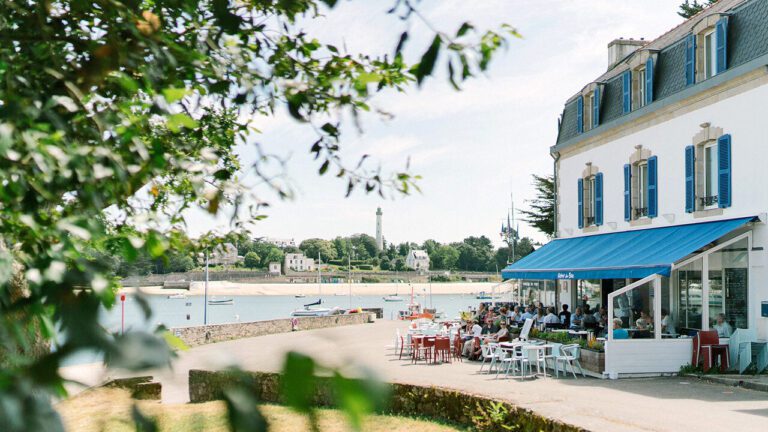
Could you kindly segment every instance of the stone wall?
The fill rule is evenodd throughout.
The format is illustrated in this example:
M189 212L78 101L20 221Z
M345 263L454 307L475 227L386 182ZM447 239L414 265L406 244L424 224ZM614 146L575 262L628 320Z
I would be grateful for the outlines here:
M465 393L455 390L436 387L394 383L388 384L390 397L381 413L404 416L425 417L458 425L480 431L510 430L525 431L561 431L568 432L583 431L583 429L538 415L529 410L518 407L508 402L498 401L481 396ZM244 372L189 370L190 402L197 403L223 399L223 389L237 385L249 385L254 391L255 395L260 401L270 403L283 403L280 393L280 375L276 373L256 372ZM334 406L332 383L332 379L318 377L313 401L314 407Z
M345 315L335 315L319 317L302 317L240 323L221 324L202 326L179 327L169 329L173 334L178 337L189 347L223 341L296 331L317 329L374 322L375 318L375 313L354 313ZM298 326L294 329L292 322L295 318Z

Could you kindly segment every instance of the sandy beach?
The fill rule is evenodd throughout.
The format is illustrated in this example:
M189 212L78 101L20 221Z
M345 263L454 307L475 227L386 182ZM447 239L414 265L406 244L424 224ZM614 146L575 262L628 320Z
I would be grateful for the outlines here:
M475 294L483 291L490 293L495 289L497 294L509 292L509 285L504 284L479 282L471 283L417 283L409 284L405 283L397 284L393 283L325 284L289 283L275 284L253 283L236 283L225 281L209 282L208 295L240 295L244 296L265 295L271 296L304 294L309 295L348 295L351 288L353 295L386 295L396 293L404 297L410 295L412 286L415 294L429 293L431 288L431 294ZM142 292L149 295L167 295L177 293L185 293L192 296L204 294L204 282L194 282L189 291L182 289L165 289L159 286L145 287L141 288ZM127 293L134 293L137 288L127 287L122 290Z

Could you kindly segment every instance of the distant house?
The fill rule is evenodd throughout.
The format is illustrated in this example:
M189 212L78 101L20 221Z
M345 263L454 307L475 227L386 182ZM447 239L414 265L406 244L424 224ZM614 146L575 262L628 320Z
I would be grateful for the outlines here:
M280 248L296 247L296 243L294 239L282 238L275 238L265 237L260 239L255 239L258 241L262 241L276 246Z
M280 275L281 273L281 263L277 262L270 262L268 265L268 271L270 275Z
M225 243L225 244L217 246L210 255L209 260L209 265L233 265L238 263L243 258L238 255L238 251L236 246L231 243Z
M306 257L301 253L289 253L285 255L284 262L284 266L286 270L297 271L314 271L316 268L314 259Z
M406 258L406 267L419 271L424 270L424 271L429 270L429 266L430 262L429 257L426 251L422 250L411 250L408 254Z

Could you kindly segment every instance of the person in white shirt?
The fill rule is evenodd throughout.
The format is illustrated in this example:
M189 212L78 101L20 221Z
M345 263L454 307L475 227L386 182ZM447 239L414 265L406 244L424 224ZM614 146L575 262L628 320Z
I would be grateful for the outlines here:
M717 316L717 320L715 325L713 327L718 332L718 336L722 338L730 337L733 331L731 325L724 320L726 319L725 314L719 313Z
M462 352L465 357L469 357L471 353L473 345L475 338L479 338L482 334L482 328L479 324L479 320L474 320L473 325L471 331L472 338L468 340L464 343L463 350Z
M550 307L547 309L548 313L543 319L543 323L548 324L559 324L560 320L558 316L554 313L555 311L553 307Z

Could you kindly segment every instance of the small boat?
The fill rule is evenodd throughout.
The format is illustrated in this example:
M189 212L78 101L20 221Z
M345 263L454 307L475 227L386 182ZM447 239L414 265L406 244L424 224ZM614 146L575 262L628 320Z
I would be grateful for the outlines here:
M209 300L208 301L208 305L232 305L234 304L234 300L233 298L229 298L219 299L213 298Z
M492 295L488 294L484 291L482 291L474 298L479 299L493 299L494 297Z
M185 299L187 298L186 294L182 293L178 293L176 294L168 295L167 298L170 299Z
M290 316L299 317L326 316L330 314L332 310L328 308L321 308L313 307L321 304L323 300L319 300L316 302L304 305L303 308L294 310Z
M345 296L348 294L340 293L335 293L334 296Z
M383 299L386 302L400 302L404 299L396 294L392 294L390 295L384 296Z
M305 295L300 293L301 294L297 294L293 297L298 298L303 298L307 297Z

